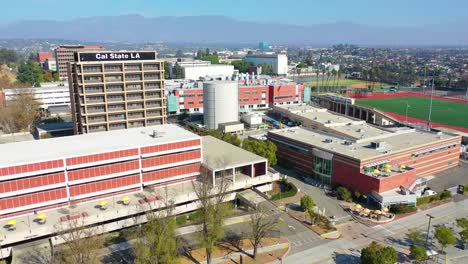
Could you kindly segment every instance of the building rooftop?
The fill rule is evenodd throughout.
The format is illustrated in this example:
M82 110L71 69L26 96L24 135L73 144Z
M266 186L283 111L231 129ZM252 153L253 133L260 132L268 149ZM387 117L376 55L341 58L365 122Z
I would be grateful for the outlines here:
M322 127L327 129L327 131L333 130L340 134L344 134L352 139L363 140L384 137L392 133L390 130L376 127L368 124L365 121L330 112L324 108L318 108L308 105L289 105L285 106L275 106L274 108L279 110L281 112L288 112L295 115L300 118L309 120L309 121L317 124L317 127Z
M2 144L0 146L0 166L7 165L26 163L34 161L43 161L74 156L80 156L132 148L143 146L161 144L181 140L196 139L200 137L175 125L167 124L147 127L118 130L107 132L102 132L58 138L47 139L32 141ZM158 133L158 137L154 138L152 136L154 130Z
M218 139L211 136L202 136L203 148L203 163L208 167L212 169L219 169L236 167L254 163L262 162L266 162L266 159L243 149L230 144Z
M414 148L457 137L457 135L440 133L440 134L430 132L420 131L412 129L402 130L394 133L390 133L378 141L386 143L384 147L377 149L370 148L371 140L363 141L359 142L351 141L351 145L344 144L344 138L335 135L306 128L298 127L293 128L281 129L270 131L267 133L284 137L312 146L317 147L326 151L345 156L361 161L391 154L405 150Z

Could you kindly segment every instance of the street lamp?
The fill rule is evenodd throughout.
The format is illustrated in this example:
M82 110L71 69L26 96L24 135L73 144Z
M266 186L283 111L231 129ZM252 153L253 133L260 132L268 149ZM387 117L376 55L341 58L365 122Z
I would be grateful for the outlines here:
M408 109L410 106L408 103L408 101L406 101L406 110L405 121L408 125Z
M435 218L435 217L429 214L426 215L429 217L428 226L426 239L425 244L425 248L427 251L428 241L430 229L431 219Z

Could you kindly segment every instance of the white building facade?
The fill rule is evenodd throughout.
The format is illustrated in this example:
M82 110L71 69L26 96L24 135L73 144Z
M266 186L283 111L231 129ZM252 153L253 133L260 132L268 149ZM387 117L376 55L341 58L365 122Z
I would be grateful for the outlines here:
M288 58L286 54L248 54L245 58L245 60L251 63L255 66L257 66L261 64L269 64L273 66L274 72L275 74L280 75L286 75L288 71Z

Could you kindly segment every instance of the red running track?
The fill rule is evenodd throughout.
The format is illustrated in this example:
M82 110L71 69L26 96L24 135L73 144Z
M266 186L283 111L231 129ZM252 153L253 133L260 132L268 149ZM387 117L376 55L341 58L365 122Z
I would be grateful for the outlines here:
M454 126L448 125L432 122L432 127L444 127L448 128L453 129L467 133L468 133L468 128ZM398 120L403 122L406 121L406 116L397 114L392 112L384 112L385 114L390 116ZM424 120L408 116L407 118L408 122L412 123L416 123L423 124L427 126L427 120Z
M423 94L415 92L397 92L395 93L370 93L365 96L361 96L358 94L351 95L352 98L365 100L368 99L381 99L386 98L407 97L421 97L430 98L430 95ZM434 94L433 98L436 99L460 103L468 104L468 101L463 99L451 98L444 97L440 96L435 96Z

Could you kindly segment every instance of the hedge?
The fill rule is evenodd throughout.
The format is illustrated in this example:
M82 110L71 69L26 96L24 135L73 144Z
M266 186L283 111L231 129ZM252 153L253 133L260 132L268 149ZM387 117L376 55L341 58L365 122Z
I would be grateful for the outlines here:
M287 186L289 187L287 191L278 193L274 195L272 195L271 199L274 200L279 200L284 198L291 197L297 194L298 190L296 186L293 183L287 182Z
M407 213L414 212L418 209L414 206L404 205L395 205L390 207L390 211L395 214L402 214Z
M453 197L452 196L450 191L443 191L445 192L438 193L434 195L429 196L425 196L417 198L417 204L418 206L421 205L438 201L446 199Z

